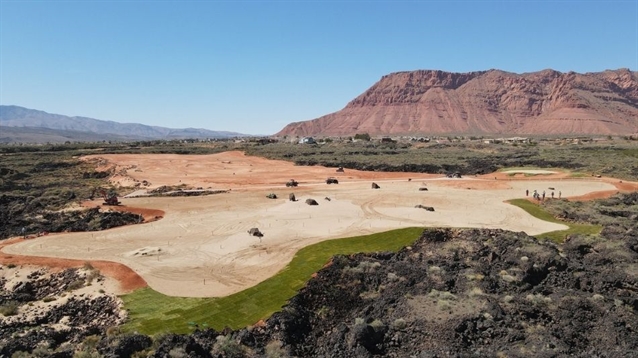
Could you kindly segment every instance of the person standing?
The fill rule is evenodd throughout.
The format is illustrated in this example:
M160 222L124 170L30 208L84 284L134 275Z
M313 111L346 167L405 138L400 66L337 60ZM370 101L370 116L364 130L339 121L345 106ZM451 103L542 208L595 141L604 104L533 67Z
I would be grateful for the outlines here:
M559 191L558 196L559 200L561 197L562 193L563 192Z
M545 191L543 191L542 195L542 199L544 202L545 196Z
M528 196L529 192L529 191L527 188L526 190L525 194L526 192L526 198Z

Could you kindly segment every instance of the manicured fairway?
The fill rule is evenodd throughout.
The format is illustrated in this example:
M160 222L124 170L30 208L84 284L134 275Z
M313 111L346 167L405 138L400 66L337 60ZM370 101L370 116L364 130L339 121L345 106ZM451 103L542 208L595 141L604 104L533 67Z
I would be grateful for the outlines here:
M414 242L422 234L423 228L404 228L370 235L324 241L301 249L294 257L290 264L276 275L251 288L223 298L185 298L166 296L148 288L138 290L130 294L122 296L129 314L129 321L123 329L130 331L136 331L146 334L154 334L163 332L186 333L192 330L197 325L201 328L210 327L220 330L227 326L236 329L253 324L277 311L304 286L313 273L321 269L331 257L337 254L348 254L364 252L396 251Z
M601 225L580 224L568 222L557 219L548 212L546 211L540 206L525 199L515 199L507 201L507 202L513 205L520 207L531 215L539 219L550 222L563 224L569 226L569 229L549 232L535 236L541 239L548 239L557 243L562 243L567 236L572 234L593 235L598 235L602 229Z

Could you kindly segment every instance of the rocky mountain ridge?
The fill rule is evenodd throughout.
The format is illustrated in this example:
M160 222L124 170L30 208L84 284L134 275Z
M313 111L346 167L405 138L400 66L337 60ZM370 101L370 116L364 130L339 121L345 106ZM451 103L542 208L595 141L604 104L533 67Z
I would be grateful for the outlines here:
M622 69L590 73L560 72L550 69L537 72L519 74L496 70L461 73L456 73L434 70L423 70L393 73L385 76L341 110L310 121L291 123L276 134L282 136L352 135L358 133L368 133L373 135L440 134L513 134L546 135L558 134L575 135L598 135L638 133L638 72Z
M203 138L226 138L246 135L238 133L223 131L213 131L205 129L191 128L177 129L133 123L123 123L101 120L85 117L72 117L16 106L0 106L0 125L4 127L13 127L14 131L20 128L24 128L26 133L33 133L35 128L44 128L57 131L53 133L47 133L49 139L54 138L53 135L73 141L98 136L113 136L117 139L139 140L160 139ZM7 142L3 137L0 141Z

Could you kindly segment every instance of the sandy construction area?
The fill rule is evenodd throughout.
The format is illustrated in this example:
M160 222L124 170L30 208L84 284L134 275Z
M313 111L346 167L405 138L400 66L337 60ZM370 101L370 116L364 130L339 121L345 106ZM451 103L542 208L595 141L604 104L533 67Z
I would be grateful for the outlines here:
M127 206L161 210L165 212L163 220L99 232L62 234L17 242L1 249L6 253L84 260L114 261L126 265L142 276L153 289L169 295L198 297L207 296L223 296L242 290L268 278L284 267L300 248L323 240L378 232L401 227L432 226L498 228L535 234L567 228L533 218L521 209L504 203L508 199L525 197L525 190L545 190L549 199L552 187L564 197L582 196L592 192L616 190L615 186L601 179L567 179L560 177L529 181L495 179L491 177L448 179L433 174L364 172L346 169L345 173L335 173L335 168L294 166L290 163L245 156L237 151L213 155L101 155L100 163L105 166L117 164L121 174L116 179L128 184L147 180L152 186L186 184L195 187L232 190L227 193L201 197L123 198L122 203ZM298 188L286 188L282 183L293 177L301 183ZM259 228L265 235L262 239L251 236L246 231L253 227ZM324 181L327 176L339 177L340 184L327 185ZM418 204L435 207L435 212L414 208ZM304 202L308 197L318 201L319 206L309 206ZM299 201L291 202L286 199L292 191ZM265 196L273 191L279 199L269 199ZM382 188L376 190L371 189L372 180ZM427 192L418 190L427 186Z

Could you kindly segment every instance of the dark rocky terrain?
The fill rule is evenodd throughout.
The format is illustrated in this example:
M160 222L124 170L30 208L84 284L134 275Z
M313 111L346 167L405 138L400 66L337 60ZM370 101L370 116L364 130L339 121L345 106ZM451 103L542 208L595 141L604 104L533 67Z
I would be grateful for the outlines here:
M285 308L267 321L264 327L258 327L235 334L239 341L259 351L272 341L279 342L292 356L365 357L376 355L400 357L495 356L589 356L634 357L638 348L635 329L638 322L638 254L633 243L606 239L573 238L561 248L549 243L542 243L524 234L495 230L428 230L413 246L395 254L360 255L349 257L335 257L330 266L321 271Z
M413 245L398 252L334 257L284 308L265 321L238 331L199 330L189 335L161 335L153 338L133 333L106 335L97 331L98 336L73 345L76 352L111 357L147 356L164 357L367 357L377 356L398 357L528 357L635 357L638 350L637 329L638 323L638 222L634 217L638 211L638 193L618 195L601 201L582 203L563 201L560 209L570 217L584 217L584 212L605 225L600 237L572 236L562 245L540 241L523 233L482 229L427 229ZM5 349L36 350L41 341L54 342L55 332L40 329L37 338L19 341L22 345L5 345ZM14 290L5 297L16 297L22 292ZM85 308L90 318L93 306Z
M34 204L28 197L26 202L8 195L0 195L0 218L4 223L0 229L0 239L22 235L22 228L26 229L24 234L30 236L37 235L48 232L77 232L106 230L114 227L143 222L143 216L127 212L111 211L105 210L98 207L83 210L61 211L49 211L43 208L29 206Z
M104 279L96 270L89 266L79 269L69 269L59 272L53 272L43 269L29 269L8 265L0 267L0 357L9 357L23 351L27 356L48 357L52 356L63 357L72 357L76 348L90 336L105 336L108 328L117 326L123 322L126 316L121 310L121 302L117 297L103 293L99 293L83 290L89 286L100 284Z
M533 135L582 134L597 135L638 133L638 74L627 69L582 74L573 72L563 73L549 69L537 72L518 74L495 70L461 73L453 73L435 70L424 70L394 73L384 76L369 89L346 105L344 109L310 121L290 123L276 135L300 136L319 135L329 136L365 133L376 135L457 134L526 134Z

